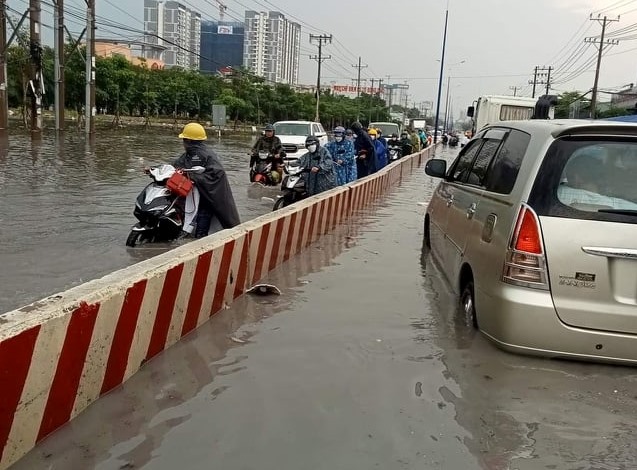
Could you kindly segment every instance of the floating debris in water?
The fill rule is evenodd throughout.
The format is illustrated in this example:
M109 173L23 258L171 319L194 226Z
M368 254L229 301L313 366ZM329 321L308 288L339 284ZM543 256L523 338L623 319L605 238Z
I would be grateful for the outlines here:
M274 285L266 284L258 284L248 289L248 293L260 295L281 295L281 290Z

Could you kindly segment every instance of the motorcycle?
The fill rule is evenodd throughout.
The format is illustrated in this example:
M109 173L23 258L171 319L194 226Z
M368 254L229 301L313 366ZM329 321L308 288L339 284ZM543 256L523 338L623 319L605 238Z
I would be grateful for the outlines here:
M272 174L273 166L273 154L268 152L261 152L256 155L256 162L250 170L250 182L257 183L267 186L274 186L279 183L274 179ZM285 156L285 152L281 151L279 155L283 159Z
M152 167L146 171L152 180L138 195L133 214L140 221L133 226L126 241L126 246L133 247L142 242L151 242L170 241L178 238L184 227L186 215L186 197L191 196L194 200L196 191L188 175L190 173L204 173L205 167L197 166L190 169L177 170L171 165L161 165L156 167Z
M272 181L271 173L272 169L272 164L270 160L269 162L270 154L266 153L259 153L256 157L256 161L254 165L250 168L250 182L254 183L258 183L264 185L272 185L276 184Z
M449 138L449 143L448 143L450 147L457 147L459 142L459 138L457 136L453 135Z
M286 175L283 179L281 187L282 195L274 204L273 211L280 209L308 197L305 178L303 178L303 174L309 172L309 169L299 167L297 159L284 159L284 171Z
M392 162L397 160L402 157L401 152L401 147L399 146L389 145L388 148L388 162Z

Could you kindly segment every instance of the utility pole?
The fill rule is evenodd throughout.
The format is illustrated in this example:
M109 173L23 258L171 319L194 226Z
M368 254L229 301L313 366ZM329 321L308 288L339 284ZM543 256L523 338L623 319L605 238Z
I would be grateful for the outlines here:
M383 91L383 79L378 79L378 91L376 94L377 97L380 97L380 95Z
M619 16L614 19L610 19L605 15L602 20L599 15L595 18L591 15L590 20L599 22L602 27L601 35L599 40L591 37L585 38L585 42L590 43L599 44L598 49L598 53L595 77L590 106L590 111L589 118L595 119L597 100L599 76L603 51L605 45L615 45L619 44L619 41L615 39L609 40L605 40L606 26L611 22L617 22L620 20Z
M65 109L65 89L64 76L65 52L64 48L65 44L64 15L64 5L63 0L54 0L54 53L55 57L54 70L55 94L55 127L56 131L64 131Z
M537 65L534 70L534 77L533 81L529 81L529 84L532 84L533 86L532 94L532 98L535 98L536 93L536 89L538 72L539 67Z
M355 64L351 66L358 69L357 82L357 97L360 97L361 81L361 69L366 68L369 66L367 65L362 65L361 61L362 61L361 57L359 55L358 61L358 65Z
M517 92L518 88L517 86L510 86L509 89L514 91L513 96L515 97L517 96Z
M371 91L372 93L370 94L374 94L374 85L376 81L376 79L372 78L371 81Z
M6 0L0 0L0 132L5 132L8 128L8 113L7 72L6 53L7 45L6 28L7 24L6 11Z
M316 91L316 106L315 121L319 121L320 88L321 82L321 65L324 60L331 59L331 55L323 58L322 52L322 48L323 44L332 43L332 35L316 35L310 34L310 43L313 43L313 41L317 41L318 45L318 56L310 56L310 58L318 62L317 82Z
M93 135L95 131L95 124L94 120L95 108L95 0L86 0L87 8L87 24L86 28L87 36L86 59L86 72L85 111L85 130L87 135Z
M39 133L42 129L42 100L43 86L42 63L41 28L41 7L40 0L30 0L29 6L30 26L30 46L31 72L30 89L32 94L31 101L31 133Z
M537 85L546 85L546 94L549 94L550 88L551 71L553 70L553 66L546 67L542 67L536 66L534 70L534 80L527 82L533 85L532 97L535 98L536 94ZM546 77L546 81L544 81L543 77Z

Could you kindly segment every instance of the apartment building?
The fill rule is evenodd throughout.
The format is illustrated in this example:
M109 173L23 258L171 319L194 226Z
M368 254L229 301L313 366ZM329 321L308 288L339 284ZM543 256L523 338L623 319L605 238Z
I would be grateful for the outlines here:
M144 29L147 33L144 37L145 42L165 47L163 54L163 61L167 67L178 67L194 69L198 69L200 65L201 31L201 15L176 1L152 0L144 0ZM152 50L143 56L151 59Z
M243 63L245 67L257 75L263 77L269 82L282 83L296 85L298 81L300 53L301 29L299 24L287 20L283 14L273 11L266 12L246 11L245 16L245 29Z

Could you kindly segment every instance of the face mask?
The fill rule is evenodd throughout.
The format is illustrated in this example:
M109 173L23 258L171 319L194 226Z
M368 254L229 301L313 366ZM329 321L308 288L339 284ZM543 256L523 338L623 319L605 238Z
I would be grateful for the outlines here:
M317 145L316 144L312 144L308 146L307 149L310 153L314 153L317 149Z
M337 142L341 142L343 139L343 137L341 136L335 136L335 141Z
M372 141L376 140L376 136L370 136Z

